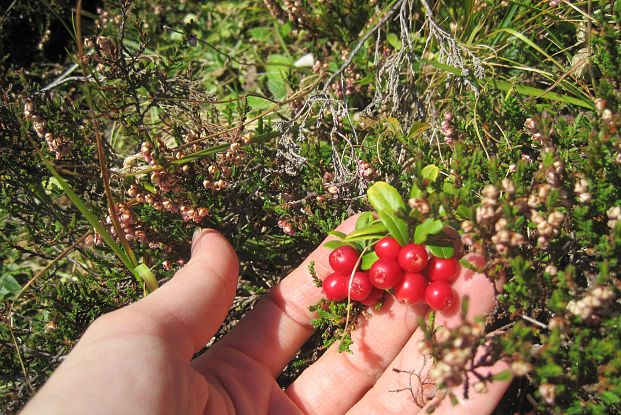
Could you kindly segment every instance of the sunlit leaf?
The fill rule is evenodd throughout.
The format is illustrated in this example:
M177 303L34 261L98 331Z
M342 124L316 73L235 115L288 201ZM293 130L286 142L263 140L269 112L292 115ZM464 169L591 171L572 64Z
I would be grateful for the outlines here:
M367 191L368 198L370 203L377 213L383 210L388 210L394 212L401 210L405 211L406 206L399 192L392 186L385 182L380 181L373 184Z

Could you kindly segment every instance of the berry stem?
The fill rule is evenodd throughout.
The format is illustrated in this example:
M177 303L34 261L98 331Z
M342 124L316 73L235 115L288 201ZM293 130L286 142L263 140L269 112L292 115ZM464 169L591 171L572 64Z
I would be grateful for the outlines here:
M351 273L348 281L347 298L347 311L344 329L343 328L343 333L347 333L349 323L351 308L351 291L354 274L356 273L359 266L362 260L363 255L374 245L370 243L370 245L364 248L360 254L353 269Z

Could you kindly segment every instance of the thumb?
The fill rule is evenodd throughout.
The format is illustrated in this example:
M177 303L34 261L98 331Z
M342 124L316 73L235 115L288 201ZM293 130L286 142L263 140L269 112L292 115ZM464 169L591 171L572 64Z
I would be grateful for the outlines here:
M197 229L193 235L191 260L168 282L147 297L135 304L136 311L156 319L162 335L169 338L182 348L181 352L190 357L208 342L220 326L232 304L235 295L239 270L238 258L233 248L222 234L212 229Z

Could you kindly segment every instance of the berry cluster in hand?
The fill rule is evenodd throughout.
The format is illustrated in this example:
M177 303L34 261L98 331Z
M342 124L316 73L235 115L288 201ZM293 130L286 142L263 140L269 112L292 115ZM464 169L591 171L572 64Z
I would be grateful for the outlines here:
M348 298L348 287L350 299L366 305L374 305L382 301L385 291L389 289L398 301L411 304L425 303L434 310L447 310L455 303L456 295L451 285L459 272L459 265L456 258L438 258L428 253L425 245L412 243L402 246L393 237L384 237L377 242L374 249L378 258L366 272L358 268L360 254L353 246L345 245L333 250L329 257L329 262L334 272L323 281L322 286L326 298L331 301L341 301Z

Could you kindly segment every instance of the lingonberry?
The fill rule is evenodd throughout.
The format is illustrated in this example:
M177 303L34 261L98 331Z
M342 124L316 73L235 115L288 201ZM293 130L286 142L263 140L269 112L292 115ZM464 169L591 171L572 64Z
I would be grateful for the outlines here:
M402 278L402 271L400 266L394 259L380 258L374 263L369 271L369 277L373 286L374 286L380 289L389 289L395 286Z
M398 263L404 271L417 273L423 270L427 264L428 260L428 255L424 245L416 244L411 244L404 246L400 251L398 257Z
M376 305L377 304L383 300L384 293L385 291L377 288L373 286L370 295L364 300L360 301L363 305L370 306Z
M367 272L355 272L352 278L350 292L350 296L351 300L358 301L362 301L368 298L373 288Z
M401 245L392 237L384 237L377 242L374 249L376 254L379 258L397 259L398 256L401 249Z
M351 274L355 267L358 260L359 253L352 247L348 245L345 245L335 249L330 253L329 257L329 261L330 265L334 271L339 272L347 274Z
M340 301L347 298L348 276L342 273L336 272L329 275L322 283L322 289L327 299L333 301Z
M445 310L451 307L455 300L455 294L451 286L447 282L441 281L431 281L425 290L425 300L429 307L435 310Z
M413 304L424 301L425 296L425 290L427 286L427 283L423 275L416 273L405 273L402 279L394 288L394 294L398 301Z
M429 261L427 268L427 274L431 281L441 281L450 282L454 280L457 276L459 271L459 266L458 261L454 258L439 258L432 256Z

